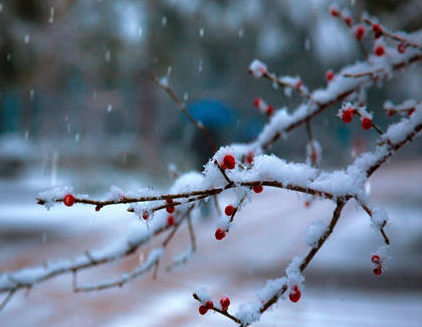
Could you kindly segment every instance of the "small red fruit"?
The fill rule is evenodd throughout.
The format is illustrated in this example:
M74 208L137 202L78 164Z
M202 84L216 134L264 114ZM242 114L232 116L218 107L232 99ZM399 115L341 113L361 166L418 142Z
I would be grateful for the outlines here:
M222 297L220 301L221 306L223 311L227 311L230 304L230 301L228 297Z
M387 113L389 117L393 117L395 113L393 110L388 110Z
M301 292L296 284L292 287L292 289L289 294L289 299L293 302L295 303L298 302L301 296Z
M403 42L399 44L398 43L397 49L399 53L404 54L406 50L406 46Z
M208 309L205 305L201 305L199 308L199 312L201 315L205 315L207 313Z
M380 263L380 259L379 255L373 255L371 259L371 260L374 264L378 264Z
M246 161L248 164L252 164L254 159L254 153L251 151L249 151L247 157L246 156Z
M259 192L260 194L263 190L263 186L261 185L257 185L253 187L253 191L258 194Z
M166 203L169 204L173 203L173 199L166 199Z
M227 205L225 209L225 214L228 216L232 216L235 210L234 206L232 205Z
M365 27L362 25L360 25L356 27L355 31L355 35L358 40L362 40L365 34Z
M339 10L336 8L332 8L330 11L331 15L334 17L338 17L340 14Z
M70 207L71 206L75 203L75 199L73 195L72 194L68 194L64 197L63 201L65 205Z
M215 233L215 237L217 240L221 240L225 237L226 233L225 232L222 228L218 228Z
M300 80L296 83L295 87L298 89L301 89L302 85L302 81Z
M333 80L334 76L334 72L331 70L330 70L326 72L326 79L329 83L330 82Z
M209 309L213 309L214 305L213 307L213 301L212 300L208 300L205 305L206 305L206 308Z
M271 116L273 114L274 110L273 106L272 105L268 105L266 109L266 114L267 116Z
M350 27L352 24L352 18L349 16L348 16L344 18L345 23Z
M175 220L173 215L169 215L167 218L167 225L170 226L174 225Z
M255 98L254 101L254 106L258 108L260 108L260 106L262 99L260 98Z
M408 111L408 117L410 117L415 111L415 110L413 107L412 109Z
M376 275L381 275L382 273L382 268L383 267L379 266L373 269L373 273Z
M374 24L372 27L372 29L374 33L375 38L380 38L383 33L383 31L380 25L378 24Z
M95 212L96 210L97 212L101 210L102 206L101 205L97 205L95 208Z
M379 44L376 48L375 46L374 53L375 55L379 57L383 56L385 54L385 50L384 46L380 45Z
M145 211L142 213L142 217L144 220L148 220L149 218L149 213L146 211Z
M342 121L346 123L350 123L353 119L354 114L354 110L351 108L347 108L349 109L344 110L341 119L342 117Z
M309 201L305 201L304 205L305 205L306 208L309 208L310 206L310 202Z
M369 130L372 126L372 120L369 118L364 118L362 122L362 128L365 130Z
M230 154L227 154L223 159L222 166L221 164L222 169L231 169L235 168L235 164L236 162L234 156Z
M175 212L175 207L173 206L168 206L167 208L166 206L166 211L171 214Z

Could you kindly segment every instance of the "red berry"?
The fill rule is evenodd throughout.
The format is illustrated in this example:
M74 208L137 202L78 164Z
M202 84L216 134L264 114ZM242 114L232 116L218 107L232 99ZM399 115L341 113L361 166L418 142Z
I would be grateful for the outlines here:
M383 267L379 266L373 269L373 273L376 275L381 275L382 273L382 268Z
M369 130L372 126L372 120L369 118L364 118L362 122L362 128L365 130Z
M212 300L208 300L205 305L206 305L206 308L209 309L213 309L214 305L213 307L213 301Z
M329 82L333 80L334 76L334 72L331 70L330 70L326 72L326 80Z
M389 117L393 117L395 113L393 110L388 110L387 113Z
M374 264L378 264L380 263L380 259L379 255L373 255L371 259L371 260Z
M350 27L352 24L352 18L349 16L348 16L344 18L345 23Z
M222 228L218 228L215 233L215 237L217 240L221 240L225 237L226 233L225 232Z
M353 119L354 114L354 110L351 108L347 108L349 109L344 110L341 119L342 117L342 121L346 123L350 123Z
M232 216L235 210L234 206L232 205L227 205L225 209L225 214L228 216Z
M304 205L305 205L306 208L309 208L310 206L310 202L309 201L305 201Z
M173 203L173 199L166 199L166 203L169 204Z
M167 225L170 226L174 225L175 220L173 215L169 215L167 218Z
M71 206L75 203L75 199L73 195L72 194L68 194L64 197L63 201L65 205L70 207Z
M235 164L236 162L234 156L230 154L227 154L223 159L222 165L221 165L223 169L231 169L235 168Z
M415 109L413 107L412 109L408 111L408 117L409 117L414 113Z
M260 108L260 106L262 99L260 98L255 98L254 101L254 106L258 108Z
M96 210L97 212L101 210L102 206L101 205L97 205L95 208L95 212Z
M272 114L274 111L274 109L272 105L268 105L266 109L266 115L268 116L272 115Z
M374 24L372 27L372 29L375 35L375 38L380 38L383 33L383 31L380 25L378 24Z
M201 315L205 315L207 313L208 309L205 305L201 305L199 308L199 312Z
M296 84L295 86L298 90L299 89L302 87L302 81L299 80Z
M334 17L338 17L340 14L339 10L336 8L332 8L330 11L331 15Z
M167 208L166 206L166 211L171 214L175 212L175 207L173 206L168 206Z
M220 301L221 306L223 311L227 311L230 304L230 301L228 297L222 297Z
M258 194L259 192L260 194L263 190L263 186L261 185L257 185L253 187L253 191Z
M355 31L355 35L358 40L360 40L364 37L365 33L365 27L362 25L360 25L356 27Z
M251 151L249 151L247 157L246 156L246 161L248 164L252 164L253 162L254 157L254 153Z
M375 46L374 53L375 55L379 57L384 55L385 54L385 50L384 46L380 45L379 44L376 48Z
M148 220L149 218L149 212L145 211L142 213L142 217L144 220Z
M402 42L403 43L400 43L397 47L398 52L402 54L405 53L406 49L406 45Z
M298 302L301 296L301 292L296 284L292 287L292 289L289 294L289 299L293 302L295 303Z

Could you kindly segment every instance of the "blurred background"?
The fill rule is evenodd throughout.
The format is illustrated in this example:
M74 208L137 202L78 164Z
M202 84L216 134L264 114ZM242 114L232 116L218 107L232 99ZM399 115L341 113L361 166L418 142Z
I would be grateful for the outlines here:
M267 121L253 106L253 98L262 97L276 108L287 106L291 111L301 100L296 94L289 98L280 90L274 90L269 82L255 80L246 71L255 57L267 63L270 71L284 75L299 75L310 90L325 86L325 72L329 69L337 70L364 57L354 38L343 23L331 17L328 10L331 1L319 0L120 0L0 0L0 197L0 272L40 263L44 259L70 257L90 247L104 244L116 230L123 232L133 220L123 213L124 208L108 209L100 217L84 207L71 212L58 207L49 212L35 205L36 194L46 188L58 185L73 185L77 193L104 194L112 184L128 189L152 185L164 187L170 184L168 165L173 162L180 171L200 170L210 154L202 137L180 112L165 92L150 82L150 76L168 76L170 84L178 96L186 101L191 113L207 127L219 145L253 140ZM388 204L397 219L407 219L410 223L395 232L400 242L396 272L375 283L368 270L367 257L379 244L378 234L367 232L369 223L363 214L351 206L348 218L363 222L348 226L343 238L334 239L332 249L311 274L309 300L302 306L272 314L262 326L290 326L300 310L302 326L326 325L330 320L330 306L350 318L336 321L339 325L384 326L415 326L422 319L420 298L422 261L422 172L422 142L418 140L402 150L385 171L376 174L370 186L374 199L383 205ZM106 321L112 326L161 326L206 323L207 318L200 320L189 294L203 280L215 280L214 284L233 290L234 296L247 299L249 290L262 286L263 280L281 275L289 257L302 249L293 236L285 238L287 249L268 256L265 264L259 261L260 254L247 247L248 239L233 244L233 256L241 258L229 273L222 268L231 258L220 260L213 247L214 243L208 229L204 234L204 255L170 276L164 272L161 283L142 280L130 294L110 291L108 301L101 295L72 295L66 278L37 288L32 293L13 302L0 317L7 326L41 326L66 325L95 326ZM375 133L364 132L358 123L342 124L334 108L313 122L313 131L323 148L322 166L329 169L341 167L353 161L353 156L374 147ZM417 0L349 0L336 2L348 8L356 21L366 10L393 30L413 31L422 28L422 2ZM369 92L368 107L376 112L377 121L384 128L391 119L380 110L386 98L398 103L409 98L421 100L422 66L418 64L397 74L381 88L374 88ZM282 193L291 202L277 211L267 210L268 219L282 229L294 213L305 217L293 227L299 232L311 221L302 199ZM306 131L302 128L293 132L286 141L279 142L270 150L288 160L305 162ZM160 323L160 309L153 321L142 321L140 304L148 300L147 313L155 306L163 308L168 300L175 312ZM260 214L280 193L266 190L248 212ZM245 232L260 228L259 244L272 229L259 225L245 212ZM329 215L330 203L320 202L312 215ZM358 313L371 318L356 321L346 310L356 303ZM375 319L373 313L384 314L387 306L395 318ZM28 305L32 308L21 320L15 315ZM383 292L397 286L401 290L387 298ZM232 324L214 316L208 324ZM54 305L58 299L68 300L60 308ZM156 294L169 291L169 286L176 288L167 296ZM350 288L337 296L337 289L346 287ZM356 256L356 260L345 260L346 256ZM202 265L208 254L209 264ZM138 298L143 290L148 296ZM220 262L217 270L214 259Z

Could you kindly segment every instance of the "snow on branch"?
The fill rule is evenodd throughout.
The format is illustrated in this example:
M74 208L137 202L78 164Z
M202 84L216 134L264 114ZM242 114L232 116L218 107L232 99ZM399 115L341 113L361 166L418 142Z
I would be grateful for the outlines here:
M59 275L72 273L74 292L93 291L120 286L144 274L153 268L156 276L160 261L167 246L185 221L190 235L190 247L184 252L175 257L168 270L187 262L194 253L197 247L191 214L199 203L211 200L216 204L219 221L214 237L221 242L235 222L234 217L250 201L252 192L261 193L264 187L274 187L329 200L335 205L330 221L316 221L305 231L305 240L310 249L303 257L293 258L283 277L267 281L265 287L258 291L256 300L240 305L236 314L229 312L230 298L224 297L215 305L207 291L199 290L192 295L200 303L199 312L204 314L211 309L244 327L259 320L262 314L281 299L287 297L293 302L298 302L304 289L304 271L334 230L343 209L350 199L354 199L371 218L372 225L380 231L387 246L391 242L383 230L388 222L388 214L381 208L373 208L364 187L369 177L403 146L422 133L422 103L410 99L399 106L386 101L383 109L387 111L405 113L398 122L390 123L384 133L376 123L377 111L370 112L364 103L365 95L374 83L393 77L395 71L406 67L422 59L422 31L410 34L392 32L365 16L356 26L347 11L331 7L331 15L343 20L360 42L369 27L373 30L375 39L372 52L366 51L366 59L343 68L338 73L328 72L327 86L310 92L299 77L281 76L269 72L266 64L258 60L253 60L248 71L256 78L265 78L271 81L275 87L283 87L288 94L293 90L298 90L304 101L290 113L286 107L275 111L260 98L255 104L261 112L269 115L269 120L255 140L247 144L233 144L217 148L204 126L190 115L185 105L176 95L169 85L167 78L159 80L152 76L152 81L168 93L178 107L202 133L214 152L202 171L179 174L169 189L164 192L148 188L128 192L114 186L102 199L93 199L88 195L76 195L70 187L55 188L40 193L36 201L48 209L53 205L62 203L69 207L78 204L92 205L99 212L105 205L128 204L127 211L132 212L139 218L139 224L123 239L100 250L90 251L71 260L62 260L42 266L3 273L0 277L0 293L7 293L0 307L0 312L19 289L25 289ZM363 130L375 130L378 134L377 144L374 150L361 155L345 168L336 170L321 169L321 147L311 131L311 121L330 107L338 104L338 115L344 123L350 123L355 115L360 117ZM101 282L95 285L77 286L77 273L81 270L119 260L132 254L139 248L165 231L169 231L160 247L151 251L146 261L131 271L111 281ZM308 137L306 163L295 163L265 152L280 137L305 124ZM387 251L381 250L372 257L375 275L381 274ZM231 190L236 196L236 200L221 210L216 196Z

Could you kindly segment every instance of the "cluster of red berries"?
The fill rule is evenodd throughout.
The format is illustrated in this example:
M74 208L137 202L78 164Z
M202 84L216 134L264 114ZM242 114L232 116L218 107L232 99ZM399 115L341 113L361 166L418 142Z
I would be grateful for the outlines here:
M298 286L296 285L294 285L289 293L289 299L293 302L295 303L298 302L301 296L301 291L300 291Z
M254 106L258 109L264 111L267 116L271 116L272 115L274 111L274 107L271 105L267 105L262 98L255 98L254 101Z
M377 267L373 268L373 273L376 275L381 275L382 273L382 262L380 256L375 254L375 255L372 256L371 260L374 265Z
M229 154L228 154L226 155L225 155L221 164L221 168L224 169L228 169L230 170L235 168L236 161L233 155Z
M344 110L341 118L343 122L348 123L352 122L354 115L355 111L356 110L350 107ZM370 118L366 117L362 119L362 128L365 130L369 130L372 126L372 121Z
M167 206L166 209L166 211L170 214L174 213L175 211L175 207L173 206ZM173 199L166 199L166 204L168 204L168 205L173 203Z
M218 240L222 240L226 235L226 231L221 227L217 229L215 233L215 238ZM236 209L235 208L233 205L227 205L225 208L225 214L230 217L234 214Z
M374 33L375 38L377 39L381 37L383 33L383 31L382 27L378 24L373 24L372 27L372 29Z
M213 301L212 300L208 300L205 304L202 304L199 308L199 312L201 315L205 315L207 312L209 310L214 308L213 303Z
M214 309L213 301L212 300L208 300L205 304L202 304L199 308L199 312L201 315L205 315L206 314L208 310ZM222 297L220 300L221 310L223 311L227 311L229 307L230 303L230 299L227 297Z
M63 201L65 205L70 207L71 205L72 207L75 202L75 198L72 194L68 194L64 196Z

